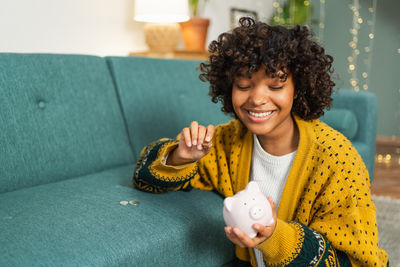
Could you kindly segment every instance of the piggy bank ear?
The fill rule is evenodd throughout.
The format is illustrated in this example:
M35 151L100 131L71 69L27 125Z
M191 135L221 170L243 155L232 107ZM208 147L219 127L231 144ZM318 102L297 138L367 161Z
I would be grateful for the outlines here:
M259 186L258 185L255 181L251 181L251 183L250 181L246 187L246 191L247 190L250 192L255 192L253 193L260 192Z
M226 209L230 212L232 211L234 199L231 197L227 197L226 199L225 197L224 203L224 207L226 207Z

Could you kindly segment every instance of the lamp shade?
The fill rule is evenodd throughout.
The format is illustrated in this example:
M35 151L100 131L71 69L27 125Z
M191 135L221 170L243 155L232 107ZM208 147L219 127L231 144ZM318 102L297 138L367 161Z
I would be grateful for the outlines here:
M189 20L189 15L188 0L135 0L135 6L134 19L137 21L146 22L165 23L169 23L180 22Z

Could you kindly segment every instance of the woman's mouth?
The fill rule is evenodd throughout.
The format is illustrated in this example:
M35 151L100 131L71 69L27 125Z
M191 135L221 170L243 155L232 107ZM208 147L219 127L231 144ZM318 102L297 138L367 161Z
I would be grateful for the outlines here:
M247 110L248 117L251 121L256 122L260 122L268 120L273 114L276 111L260 111L254 112L256 111L251 111Z

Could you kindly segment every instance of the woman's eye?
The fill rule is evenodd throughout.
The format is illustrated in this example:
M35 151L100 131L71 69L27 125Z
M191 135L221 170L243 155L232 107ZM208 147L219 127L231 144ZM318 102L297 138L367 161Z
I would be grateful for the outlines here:
M270 87L272 86L268 87L273 90L279 90L283 88L283 86L275 87Z
M250 88L250 86L244 86L236 85L236 87L240 90L246 90Z

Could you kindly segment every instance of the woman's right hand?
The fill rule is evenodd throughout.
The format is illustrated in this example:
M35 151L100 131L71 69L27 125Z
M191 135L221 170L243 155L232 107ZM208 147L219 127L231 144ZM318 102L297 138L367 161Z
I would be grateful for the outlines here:
M199 125L197 121L193 121L189 127L183 129L181 133L178 147L175 150L171 151L167 159L167 165L171 165L176 166L194 162L200 159L209 153L211 149L212 145L212 140L214 133L215 128L213 125L209 125L207 128L203 125Z

